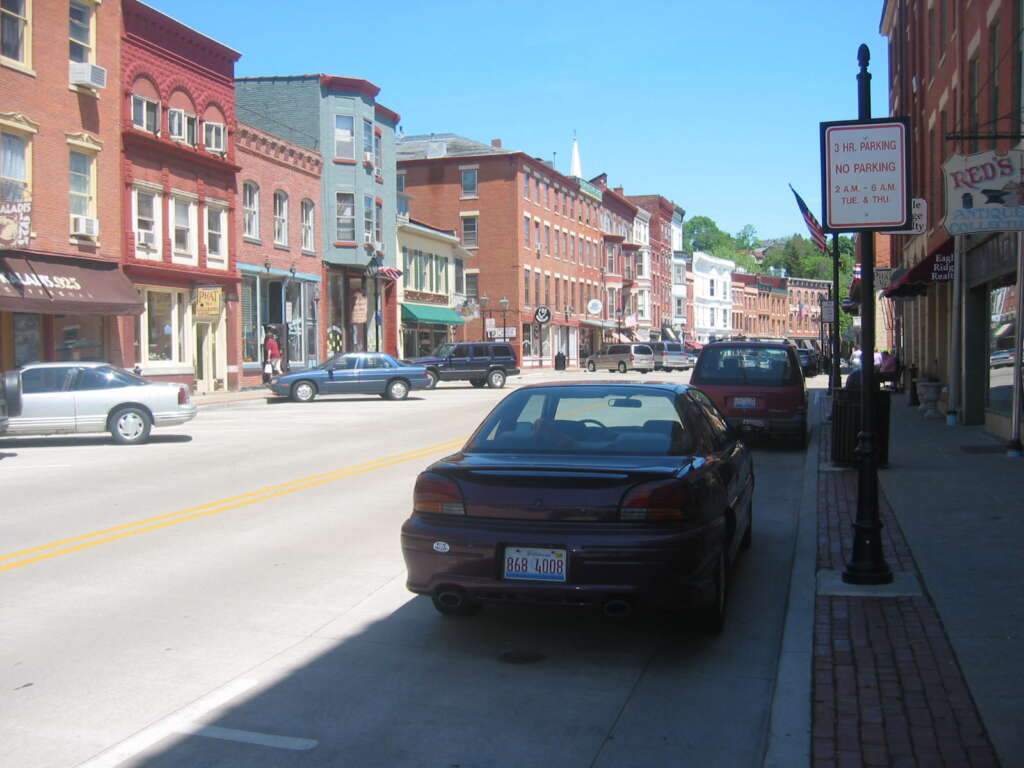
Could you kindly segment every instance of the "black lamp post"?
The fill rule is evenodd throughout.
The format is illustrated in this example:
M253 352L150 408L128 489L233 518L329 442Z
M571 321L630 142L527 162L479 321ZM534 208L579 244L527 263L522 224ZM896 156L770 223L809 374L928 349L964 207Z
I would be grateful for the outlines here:
M375 351L380 352L381 319L380 304L379 275L382 264L382 258L378 253L370 258L366 268L366 274L374 283L374 316L375 338Z
M499 305L501 306L503 326L503 330L502 337L503 341L507 342L507 313L510 302L504 295L499 301Z

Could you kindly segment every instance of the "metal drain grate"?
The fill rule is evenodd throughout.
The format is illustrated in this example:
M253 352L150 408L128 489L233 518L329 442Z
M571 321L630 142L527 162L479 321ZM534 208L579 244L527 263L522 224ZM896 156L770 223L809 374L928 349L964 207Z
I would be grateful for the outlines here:
M970 454L998 454L1005 453L1007 449L1006 446L1000 445L962 445L960 448L963 453Z

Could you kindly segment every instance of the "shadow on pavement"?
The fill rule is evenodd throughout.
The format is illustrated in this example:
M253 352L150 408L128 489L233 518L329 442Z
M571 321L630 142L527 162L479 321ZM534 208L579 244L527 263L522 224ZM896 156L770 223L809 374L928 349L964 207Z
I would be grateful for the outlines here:
M338 404L357 402L374 402L391 405L396 402L413 401L423 401L423 397L410 395L402 401L390 401L376 395L358 396L332 395L319 395L312 402L304 403L298 403L286 398L267 398L267 405L278 406L290 405L298 407L306 407L319 405Z
M6 437L0 440L0 448L57 447L81 447L101 445L115 445L109 435L94 435L88 436L66 435L47 437ZM185 434L151 434L147 444L171 444L192 442L193 436ZM0 458L14 457L18 454L0 454ZM123 446L127 449L140 446Z

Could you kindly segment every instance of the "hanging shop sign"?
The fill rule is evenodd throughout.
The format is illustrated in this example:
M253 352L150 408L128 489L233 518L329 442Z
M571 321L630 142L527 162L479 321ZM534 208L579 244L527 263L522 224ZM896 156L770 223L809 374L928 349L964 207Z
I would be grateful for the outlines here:
M823 300L821 303L821 323L835 323L835 302L832 300Z
M353 294L350 323L355 324L366 324L368 315L368 303L366 295L360 291Z
M911 236L923 234L927 228L928 214L927 200L921 198L913 198L912 203L911 212L912 216L910 228L899 230L893 230L885 232L882 234Z
M537 324L544 325L550 322L551 318L551 311L549 307L543 305L536 308L534 318Z
M902 230L908 228L911 220L909 122L908 118L884 118L867 120L824 122L820 124L823 227L826 232Z
M223 292L220 286L214 286L212 287L200 287L196 289L195 316L197 320L219 320L221 313Z
M11 249L28 247L30 242L32 205L31 201L18 201L14 202L0 202L0 249Z
M946 214L944 225L950 234L955 235L990 232L1024 231L1024 150L1012 150L1003 154L991 151L969 155L953 155L943 166L946 194Z
M598 299L594 298L589 300L586 307L588 314L597 315L601 313L603 307L602 302Z

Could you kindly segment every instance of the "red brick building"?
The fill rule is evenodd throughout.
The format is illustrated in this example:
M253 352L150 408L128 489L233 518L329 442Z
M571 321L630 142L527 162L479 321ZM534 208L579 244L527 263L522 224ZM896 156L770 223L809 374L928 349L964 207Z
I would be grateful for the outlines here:
M601 232L603 246L605 297L607 318L615 322L617 335L623 336L635 332L639 324L639 319L635 310L633 298L637 289L635 274L635 258L641 246L633 240L633 224L638 208L625 195L621 187L614 189L607 187L607 174L601 174L589 182L602 191Z
M471 306L487 296L487 313L501 325L500 299L507 298L506 322L515 332L508 334L525 366L552 365L556 354L563 351L573 365L602 342L602 331L614 325L605 298L614 284L616 302L622 286L621 245L626 240L625 219L617 216L616 232L602 233L603 192L588 182L563 175L544 162L522 152L504 149L498 139L487 145L447 133L407 137L398 143L399 190L412 217L459 233L463 247L476 256L465 272L465 293ZM481 338L484 333L484 318L469 321L461 331L468 338ZM548 306L552 320L543 326L534 322L537 306ZM600 298L602 305L599 314L587 313L588 301ZM635 210L624 198L619 207ZM613 261L609 264L605 245L618 246L608 249Z
M761 274L733 273L732 281L735 292L742 285L743 328L734 325L734 330L748 336L768 338L781 338L789 336L789 323L787 278ZM734 314L736 305L742 302L734 293Z
M789 312L788 325L788 337L795 339L821 339L821 302L828 298L830 285L829 281L790 277L787 280Z
M120 194L120 100L118 96L122 18L120 3L74 0L69 3L4 3L4 43L0 66L0 368L10 368L41 360L108 360L125 363L126 347L116 317L139 312L140 301L119 267L122 245L122 198Z
M275 326L290 371L318 364L326 356L326 330L319 318L322 288L326 283L323 261L320 205L322 162L320 153L240 122L234 135L240 195L233 222L236 231L253 233L238 240L237 265L242 274L239 296L239 311L232 325L231 335L240 341L240 386L259 386L262 375L262 328Z
M671 327L673 318L672 295L672 224L674 215L680 219L685 215L683 209L670 200L660 195L631 195L627 198L633 203L651 214L650 227L650 269L652 317L651 322L652 333L661 333L664 327Z
M239 53L134 0L123 0L124 24L121 77L124 267L145 300L140 322L122 325L127 361L140 366L146 376L190 383L200 392L238 388L238 336L228 331L236 322L239 277L237 269L235 127L233 76Z

